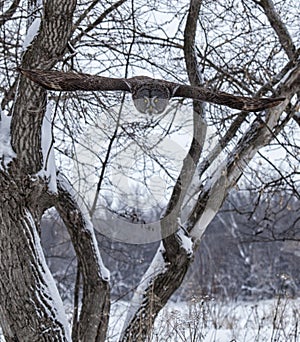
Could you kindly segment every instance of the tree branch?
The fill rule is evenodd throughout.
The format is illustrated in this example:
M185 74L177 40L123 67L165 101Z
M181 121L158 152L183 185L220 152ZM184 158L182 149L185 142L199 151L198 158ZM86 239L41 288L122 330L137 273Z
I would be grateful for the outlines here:
M85 35L94 29L103 22L104 19L111 13L128 0L119 0L108 8L92 23L87 26L86 29L79 33L71 42L72 45L76 45ZM73 29L73 31L76 29L82 20L82 16L81 16L76 23ZM94 1L94 3L92 3L90 7L95 5L98 1Z
M278 14L274 6L274 4L272 0L262 0L258 1L253 1L262 7L272 27L276 33L281 44L286 53L290 60L292 60L295 58L295 54L296 48L291 37L287 28L281 19L281 18Z
M278 85L276 93L277 95L285 97L285 101L277 107L268 110L264 122L261 117L257 117L247 131L242 137L233 151L228 157L226 162L220 167L216 176L206 185L205 189L201 192L193 209L189 217L184 226L189 231L196 240L200 240L204 232L203 227L200 227L199 222L207 214L205 221L207 226L217 212L214 203L208 203L208 197L212 198L215 196L222 196L224 200L228 192L238 181L247 166L259 149L268 144L281 130L285 126L280 126L280 118L282 113L288 105L290 100L300 89L300 62L295 65Z
M149 335L153 327L154 321L158 313L182 282L191 261L191 251L182 247L183 237L179 234L184 234L178 223L181 208L202 151L203 142L205 138L206 127L203 120L204 115L203 104L194 101L194 135L189 152L183 162L183 166L177 181L175 185L167 208L161 223L163 240L162 244L144 277L133 298L133 302L127 316L122 335L121 341L144 341ZM202 1L196 1L192 0L190 6L185 33L185 55L188 74L192 85L201 84L201 78L198 71L195 53L193 47L195 40L196 30L196 26Z
M102 263L92 225L88 218L83 214L84 208L80 206L75 199L75 192L66 178L59 174L58 177L58 199L55 206L58 212L69 232L80 266L82 273L83 290L81 311L79 319L73 329L72 340L85 342L96 341L101 342L105 340L108 324L110 306L109 283L109 274Z
M13 0L12 4L11 5L7 11L1 15L0 16L0 28L4 25L6 21L10 20L16 11L20 3L20 0Z

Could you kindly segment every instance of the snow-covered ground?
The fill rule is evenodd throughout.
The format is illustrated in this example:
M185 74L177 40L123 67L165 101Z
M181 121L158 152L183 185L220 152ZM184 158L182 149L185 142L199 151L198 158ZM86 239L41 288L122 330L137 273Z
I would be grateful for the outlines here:
M296 299L276 298L278 299L267 300L255 302L234 302L222 303L215 301L194 300L190 302L170 303L162 310L157 319L151 342L296 342L300 341L299 323L300 319L300 313L299 308L300 302L300 298ZM119 301L112 305L110 326L106 342L117 342L122 326L127 314L128 306L127 302ZM0 342L5 342L2 336L0 336Z
M300 319L300 314L299 309L300 299L295 299L277 298L277 299L254 302L236 302L222 303L215 301L211 301L195 300L188 303L171 303L160 313L156 323L152 338L152 342L230 342L260 342L265 341L272 342L295 342L300 341L300 335L298 323ZM123 302L117 302L112 307L112 317L107 341L114 342L118 340L118 334L121 326L121 322L125 319L127 307L127 303Z

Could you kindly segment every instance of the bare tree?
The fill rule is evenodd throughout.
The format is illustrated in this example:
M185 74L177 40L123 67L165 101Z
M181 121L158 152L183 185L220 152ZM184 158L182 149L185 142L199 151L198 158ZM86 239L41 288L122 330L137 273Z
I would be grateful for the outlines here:
M1 131L0 206L0 268L1 272L0 291L2 301L0 307L0 323L7 341L26 340L53 341L104 341L107 334L110 305L109 275L102 261L94 233L95 213L101 211L103 199L110 200L103 192L117 169L126 165L114 161L122 151L128 151L133 142L138 146L140 158L147 156L156 166L151 168L144 158L128 167L127 171L138 167L144 160L143 181L147 186L148 175L160 166L173 188L166 195L162 216L158 223L162 240L156 255L135 292L120 337L121 341L143 341L150 339L155 318L182 282L207 226L216 214L228 193L238 182L261 149L273 143L280 145L291 157L291 169L299 160L292 139L284 140L290 127L299 124L299 110L300 72L298 38L293 29L298 13L281 1L275 6L271 0L214 3L197 0L191 0L189 4L179 2L145 3L122 0L116 2L46 1L30 0L22 8L17 0L7 4L0 19L2 55L0 67L5 86L0 88L2 95ZM122 121L122 109L128 101L123 94L91 93L50 93L48 97L45 89L13 71L18 66L30 70L34 69L49 70L54 67L66 70L73 69L122 78L130 78L132 72L152 74L167 81L184 83L188 80L190 84L255 98L273 96L285 99L278 106L259 113L238 112L194 100L193 108L179 100L171 103L187 111L190 107L192 130L189 149L183 160L179 172L173 172L165 161L160 161L158 150L147 148L153 127L162 127L163 119L158 117L148 121ZM79 271L76 283L72 334L53 278L46 264L40 241L40 223L43 215L48 208L55 208L68 230L76 253ZM102 148L94 154L96 160L80 163L75 148L82 130L87 125L100 127ZM73 182L66 178L71 160L78 160L77 167L94 167L97 180L92 186L85 175ZM208 150L204 149L208 127L213 127L219 142ZM86 192L89 186L96 189L93 199L81 192L81 199L76 195L82 184ZM163 127L163 139L173 130L180 131L184 125L173 128L172 123ZM139 220L139 213L131 211L128 219L144 226ZM297 190L294 180L298 170L290 177L282 177ZM112 114L111 108L118 101L122 108ZM57 155L56 163L64 170L57 172L54 159L54 147ZM221 159L216 171L212 171L212 164ZM280 11L289 14L291 19L279 16ZM284 174L290 171L280 169L274 165L276 171ZM160 138L152 146L159 147ZM28 36L22 40L26 28Z

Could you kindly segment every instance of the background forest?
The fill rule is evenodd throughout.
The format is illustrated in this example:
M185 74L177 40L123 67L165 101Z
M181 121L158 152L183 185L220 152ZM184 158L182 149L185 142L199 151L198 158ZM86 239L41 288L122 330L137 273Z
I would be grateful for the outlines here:
M295 298L299 296L299 290L300 282L298 269L299 261L299 204L294 197L287 198L279 194L273 195L271 201L266 198L267 205L254 208L258 195L254 193L240 194L233 192L226 201L219 213L207 229L193 263L181 287L171 299L175 301L191 300L193 298L202 298L220 300L243 300L256 302L257 300L275 298L282 296L289 298ZM119 243L97 234L97 239L103 248L105 264L111 270L112 294L114 300L128 300L152 259L158 246L158 243L136 245L133 249L131 244ZM66 301L71 301L73 294L73 285L76 274L76 258L66 230L56 217L51 216L43 222L43 230L42 239L49 265L64 294Z

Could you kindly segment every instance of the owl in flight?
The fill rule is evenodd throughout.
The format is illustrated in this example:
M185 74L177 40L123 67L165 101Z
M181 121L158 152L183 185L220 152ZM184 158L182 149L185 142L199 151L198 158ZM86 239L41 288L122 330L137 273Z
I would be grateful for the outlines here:
M285 99L283 98L253 98L233 95L223 92L210 90L204 87L198 87L170 82L163 80L155 79L145 76L138 76L126 79L105 77L81 73L55 71L31 70L19 68L20 72L34 82L49 90L64 91L73 91L77 90L86 91L126 91L131 93L134 104L137 110L142 113L149 114L162 114L168 105L170 98L177 97L189 98L205 102L228 106L228 107L245 111L259 111L276 106Z

